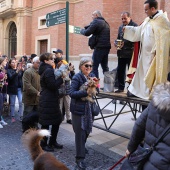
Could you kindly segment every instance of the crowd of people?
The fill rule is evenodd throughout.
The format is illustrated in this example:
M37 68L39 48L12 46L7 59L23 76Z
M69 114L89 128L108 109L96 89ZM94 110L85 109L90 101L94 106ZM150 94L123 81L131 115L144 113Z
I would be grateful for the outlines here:
M0 124L0 128L3 128L3 125L7 125L7 124L4 120L2 115L3 111L3 106L5 102L6 104L8 99L9 101L10 111L11 121L13 124L16 120L15 110L16 100L16 96L18 99L19 108L18 113L20 121L22 121L23 113L23 103L22 99L23 89L23 84L22 80L23 76L24 73L27 68L27 64L31 64L31 58L35 57L37 55L33 53L29 59L25 56L21 57L19 61L14 57L13 57L9 59L8 58L6 55L1 55L0 58L1 63L0 66L0 73L2 76L1 78L0 76L1 90L1 98L0 113L1 117L0 120L1 120Z
M15 123L15 107L16 97L18 98L19 108L18 113L22 122L23 133L31 127L38 128L38 122L42 129L48 129L52 125L50 138L45 137L41 142L41 146L43 150L53 152L55 148L62 149L64 145L57 143L57 136L61 122L64 120L66 113L66 122L72 124L75 135L76 159L77 168L85 170L87 166L84 161L85 156L88 152L85 145L88 137L92 130L94 118L92 114L92 102L81 99L90 95L87 83L89 78L96 78L100 77L98 73L98 67L100 63L104 72L109 71L108 64L108 55L111 47L110 38L110 28L108 23L102 16L100 12L96 10L92 14L93 21L87 26L81 30L81 34L85 36L95 35L96 37L92 58L85 57L80 59L79 68L79 73L74 73L74 66L63 59L63 51L59 49L50 53L42 53L39 58L35 53L28 59L25 54L18 62L15 57L9 60L5 55L0 57L0 128L7 124L4 120L2 114L3 108L3 104L7 99L7 93L9 96L11 123ZM161 132L165 129L170 122L169 113L169 108L170 84L166 83L168 72L168 60L170 48L169 40L170 34L170 23L166 15L160 10L158 10L158 2L155 0L147 0L144 4L144 9L147 17L142 24L138 26L132 20L129 12L124 12L121 14L122 24L118 30L117 41L113 44L117 48L118 64L117 70L118 86L118 90L114 93L119 93L124 92L126 75L126 66L133 70L131 74L131 79L127 95L129 97L139 97L143 99L147 99L152 98L151 102L138 119L135 124L126 154L127 157L136 150L139 144L144 140L144 147L148 147L152 145ZM144 169L168 169L170 160L169 154L170 146L170 134L169 134L157 145L150 157L144 166ZM140 42L139 46L134 45L136 42ZM87 88L82 89L81 86L87 86ZM63 87L65 92L61 94ZM117 45L119 40L121 44ZM135 50L139 51L136 54ZM134 63L137 63L134 68ZM24 108L22 105L24 102Z

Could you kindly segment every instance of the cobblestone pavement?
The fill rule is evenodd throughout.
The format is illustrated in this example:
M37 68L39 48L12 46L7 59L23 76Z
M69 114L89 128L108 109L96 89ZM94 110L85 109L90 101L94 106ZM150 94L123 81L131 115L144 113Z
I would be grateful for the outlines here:
M20 139L22 134L21 129L21 122L17 121L15 123L11 123L9 118L5 118L9 124L2 129L0 129L0 170L32 170L33 168L33 164L30 158L30 156L26 149L23 146ZM109 168L113 166L122 156L113 152L114 151L110 151L106 148L98 145L89 140L88 140L86 148L89 150L89 154L86 155L86 159L85 160L88 166L87 170L109 170ZM59 160L65 164L70 170L74 170L76 166L75 161L75 152L74 139L74 135L71 131L64 128L63 128L61 124L60 130L58 136L58 142L64 145L64 148L61 150L55 150L54 154L58 160ZM120 166L119 166L114 170L119 169ZM71 127L72 129L72 125L67 125Z

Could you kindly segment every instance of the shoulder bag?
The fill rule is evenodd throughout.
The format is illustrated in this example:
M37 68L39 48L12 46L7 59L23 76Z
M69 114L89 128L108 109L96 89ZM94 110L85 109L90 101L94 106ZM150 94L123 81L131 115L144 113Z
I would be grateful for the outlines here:
M91 104L92 117L93 116L98 116L100 111L100 109L98 105L97 105L95 101Z
M94 49L98 41L98 37L99 33L100 33L102 32L105 27L105 25L98 33L98 34L94 35L94 33L90 38L89 36L88 46L92 49ZM105 20L105 24L109 24L106 22Z
M131 154L130 155L125 161L122 165L121 170L142 170L143 168L143 166L150 156L153 151L155 147L169 132L170 128L170 123L164 130L161 134L157 139L155 143L149 148L144 148L140 146L138 146L137 150Z

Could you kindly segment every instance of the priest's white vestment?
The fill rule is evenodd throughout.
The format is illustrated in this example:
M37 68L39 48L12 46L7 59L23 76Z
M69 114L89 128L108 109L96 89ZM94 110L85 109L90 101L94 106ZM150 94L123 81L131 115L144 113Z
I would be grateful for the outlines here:
M131 93L140 98L147 99L149 99L151 91L153 86L159 83L165 82L167 80L168 68L168 62L170 46L170 24L166 14L161 11L159 11L159 13L155 15L153 19L150 19L148 16L141 25L137 27L130 26L126 26L125 28L124 35L124 39L134 42L140 41L140 49L138 58L138 62L136 72L128 89Z

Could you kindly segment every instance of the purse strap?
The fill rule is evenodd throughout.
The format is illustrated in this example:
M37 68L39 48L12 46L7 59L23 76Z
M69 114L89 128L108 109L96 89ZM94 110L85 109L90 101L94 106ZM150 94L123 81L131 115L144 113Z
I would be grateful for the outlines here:
M169 133L170 127L170 123L163 131L159 136L156 141L152 146L153 147L155 147L165 136Z

